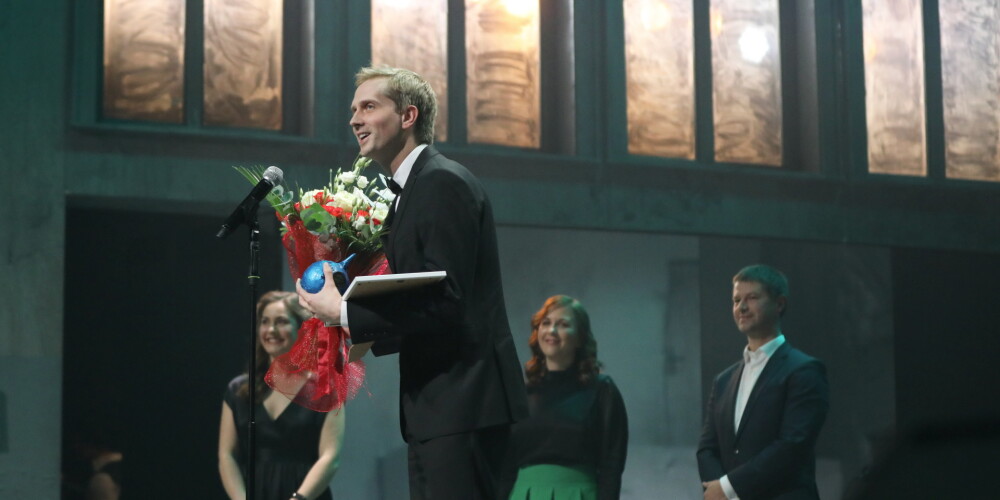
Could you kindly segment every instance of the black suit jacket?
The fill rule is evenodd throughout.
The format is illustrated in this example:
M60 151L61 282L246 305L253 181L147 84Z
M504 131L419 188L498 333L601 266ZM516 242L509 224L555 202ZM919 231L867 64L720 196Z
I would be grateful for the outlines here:
M438 284L414 290L348 301L348 318L352 339L356 342L376 341L373 350L376 355L399 352L401 430L405 439L423 440L513 422L527 416L527 402L520 364L509 328L503 294L495 228L491 206L481 183L464 167L442 155L430 145L420 153L410 173L389 226L384 248L393 273L406 273L445 270L448 277Z
M771 356L751 392L738 429L734 429L735 402L744 364L742 360L728 368L715 378L705 413L705 418L697 455L700 476L703 481L716 480L726 474L741 500L770 499L817 499L814 446L828 410L828 388L824 364L794 348L786 342Z

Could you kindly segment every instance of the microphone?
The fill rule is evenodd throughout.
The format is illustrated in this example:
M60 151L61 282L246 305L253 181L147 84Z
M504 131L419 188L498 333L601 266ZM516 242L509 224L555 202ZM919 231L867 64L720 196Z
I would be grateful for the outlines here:
M281 183L283 176L282 170L274 166L270 166L263 172L261 180L256 184L252 190L240 204L235 209L229 216L223 224L217 234L217 238L225 238L235 230L240 225L246 222L246 217L251 211L256 209L260 201L276 186Z

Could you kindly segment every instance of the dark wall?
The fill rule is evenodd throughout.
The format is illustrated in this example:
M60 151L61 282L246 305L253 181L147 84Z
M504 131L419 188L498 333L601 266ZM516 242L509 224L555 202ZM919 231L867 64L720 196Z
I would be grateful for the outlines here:
M847 497L856 500L891 498L986 498L994 488L995 465L1000 462L1000 404L994 388L1000 356L1000 331L997 327L999 316L992 291L1000 281L1000 255L994 254L913 249L894 249L892 255L895 329L897 426L880 444L870 473L853 485Z
M162 499L223 497L216 464L217 439L223 390L230 379L246 369L249 356L250 294L246 279L249 260L247 228L241 228L223 241L214 236L226 214L196 216L69 206L66 231L65 325L63 416L65 460L72 461L73 440L86 439L124 452L124 498ZM260 293L278 287L281 280L281 256L273 218L263 218Z
M893 286L895 295L897 408L899 429L904 432L920 426L1000 416L1000 401L992 388L997 378L1000 355L1000 316L993 293L1000 284L1000 255L996 254L908 249L895 249L893 253Z

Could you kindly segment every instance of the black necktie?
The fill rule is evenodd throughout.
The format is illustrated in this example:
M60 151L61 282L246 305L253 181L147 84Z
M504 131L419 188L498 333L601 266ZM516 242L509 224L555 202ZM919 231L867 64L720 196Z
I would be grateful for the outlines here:
M403 188L392 178L387 178L387 184L389 188L393 194L398 195L402 192Z

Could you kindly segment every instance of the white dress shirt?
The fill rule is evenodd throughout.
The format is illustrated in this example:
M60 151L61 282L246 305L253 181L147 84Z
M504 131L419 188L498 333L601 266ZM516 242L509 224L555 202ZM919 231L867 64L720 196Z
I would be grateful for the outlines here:
M763 345L755 351L751 351L748 346L744 348L743 354L744 364L735 404L734 419L734 430L738 431L740 423L750 395L759 377L773 353L786 341L784 335L779 333L777 337ZM739 500L738 496L728 479L728 474L719 479L722 488L729 500Z

